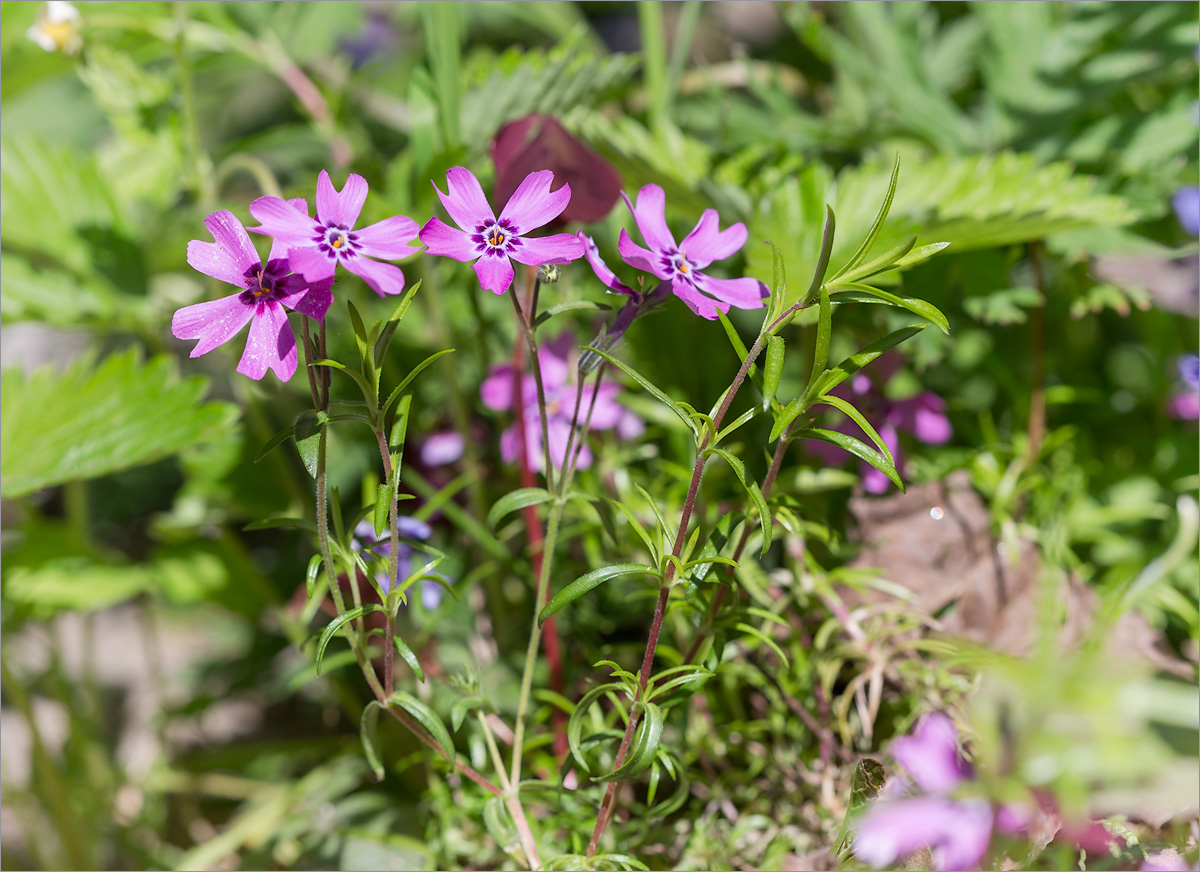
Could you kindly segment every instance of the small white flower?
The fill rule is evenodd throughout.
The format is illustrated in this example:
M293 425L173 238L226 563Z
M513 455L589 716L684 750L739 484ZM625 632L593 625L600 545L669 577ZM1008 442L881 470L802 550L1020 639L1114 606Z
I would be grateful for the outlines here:
M66 54L75 54L82 46L82 39L79 32L80 13L73 4L64 0L48 0L44 11L35 24L28 29L27 37L48 52L61 51Z

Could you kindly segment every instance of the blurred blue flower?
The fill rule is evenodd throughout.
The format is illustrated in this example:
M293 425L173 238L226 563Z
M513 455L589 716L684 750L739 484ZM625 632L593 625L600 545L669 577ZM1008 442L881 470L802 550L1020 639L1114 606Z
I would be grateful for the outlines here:
M411 574L414 549L404 539L423 541L429 540L432 532L428 524L416 518L401 516L397 519L398 532L401 538L399 545L397 577L402 582ZM352 547L361 552L370 554L385 564L391 553L390 536L376 538L373 523L364 519L355 527L355 538L352 542ZM421 602L426 609L433 610L440 604L442 596L441 584L425 578L421 583ZM390 580L386 569L381 569L375 576L375 580L385 595L390 591Z
M1193 237L1200 236L1200 189L1195 186L1184 186L1177 191L1172 198L1172 205L1180 224L1187 233Z

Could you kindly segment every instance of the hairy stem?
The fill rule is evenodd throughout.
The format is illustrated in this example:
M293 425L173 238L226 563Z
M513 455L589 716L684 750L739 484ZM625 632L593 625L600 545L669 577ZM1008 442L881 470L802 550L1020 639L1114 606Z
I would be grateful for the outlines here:
M706 460L705 451L714 432L719 432L720 426L753 363L763 351L765 331L760 334L742 362L713 419L713 426L700 443L672 552L676 561L668 561L650 630L639 676L641 687L645 690L650 676L677 561L680 556L693 511ZM616 782L610 782L601 805L587 851L589 857L594 856L612 814L616 793ZM632 712L613 768L622 766L639 720Z
M509 778L505 771L504 765L491 728L482 710L477 710L477 716L494 766L504 791L503 796L521 841L527 864L532 871L541 868L541 862L537 847L513 782Z

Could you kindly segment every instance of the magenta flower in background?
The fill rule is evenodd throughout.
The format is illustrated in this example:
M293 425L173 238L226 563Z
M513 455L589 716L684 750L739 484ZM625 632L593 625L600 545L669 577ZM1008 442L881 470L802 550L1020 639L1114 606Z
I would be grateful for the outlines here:
M742 248L747 238L746 226L739 222L719 232L719 214L713 209L705 210L695 228L686 236L681 244L677 244L665 220L665 193L659 185L650 184L639 190L636 207L622 191L625 200L649 249L636 245L623 228L619 237L618 250L625 262L670 283L673 291L693 312L712 321L731 307L746 309L760 308L769 292L764 284L753 278L716 279L701 272L712 263L730 257Z
M335 189L327 172L322 170L319 176L316 197L316 219L310 218L305 200L286 201L276 197L260 197L249 206L250 213L262 223L250 231L271 236L285 248L291 267L311 284L332 279L339 264L362 278L367 285L382 296L402 293L405 289L404 274L398 266L371 259L397 260L419 251L409 246L419 233L416 222L406 216L395 216L361 229L354 229L370 187L364 178L352 173L340 193Z
M1177 362L1177 369L1179 388L1170 398L1170 411L1174 417L1185 420L1195 420L1200 417L1200 357L1192 354L1180 356Z
M420 460L424 465L432 467L447 465L459 460L464 453L465 445L463 438L458 432L450 430L436 432L429 435L420 446L419 453Z
M830 393L851 403L871 422L891 452L898 471L902 471L904 458L899 439L899 430L908 431L925 444L944 444L952 436L952 427L945 413L947 403L940 397L928 390L906 400L889 400L881 389L904 362L898 353L890 352L875 360L878 383L862 372L856 374ZM884 493L892 486L887 476L869 464L860 462L863 489L870 493ZM812 440L805 445L829 465L841 464L852 455L843 449L829 443ZM834 429L872 444L870 440L855 423L847 419Z
M538 356L546 398L551 460L558 469L563 467L570 434L577 388L573 378L576 369L570 360L575 342L566 334L539 349ZM621 388L615 383L604 383L597 389L590 427L599 430L614 429L621 438L635 438L644 432L645 426L639 417L622 406L615 400ZM535 380L531 374L522 374L520 387L524 421L526 457L530 468L541 471L543 467L542 435ZM511 411L513 407L514 373L510 364L492 366L488 377L481 386L481 397L485 405L494 411ZM502 433L500 441L501 455L505 462L517 462L521 448L515 426L511 426ZM583 392L578 423L583 424L594 391L590 384ZM581 444L577 468L589 468L593 459L585 439Z
M433 185L448 213L460 229L455 229L434 216L420 230L419 237L431 254L446 256L462 262L473 262L482 287L497 294L504 294L512 283L514 272L510 259L529 266L539 266L546 263L566 264L584 255L583 246L574 236L566 233L534 238L524 235L552 221L564 211L571 197L570 186L565 184L551 192L553 173L547 169L531 173L524 178L497 218L488 202L476 177L464 167L453 167L447 173L447 194Z
M232 339L247 322L251 323L248 341L236 371L258 381L270 368L282 382L291 379L298 364L295 336L284 308L292 309L318 321L322 320L332 301L329 281L310 283L301 276L292 274L283 246L277 239L264 266L244 227L232 213L222 209L203 219L215 241L211 243L198 240L188 242L187 263L202 273L242 289L231 296L182 308L172 318L172 333L177 339L199 339L189 356L195 358ZM298 210L299 206L292 202L286 208Z

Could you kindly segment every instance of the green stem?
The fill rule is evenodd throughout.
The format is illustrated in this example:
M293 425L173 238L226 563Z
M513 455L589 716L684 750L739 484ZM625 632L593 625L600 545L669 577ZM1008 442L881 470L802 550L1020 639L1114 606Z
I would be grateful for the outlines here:
M529 868L535 870L541 867L540 856L517 792L505 769L493 732L482 710L477 710L477 715L493 764L502 786L504 800L517 829Z
M645 2L637 5L644 79L647 89L652 126L658 127L667 121L670 108L667 87L667 64L662 3Z
M511 771L513 781L519 781L521 768L526 717L532 689L533 674L541 639L541 627L538 618L549 580L563 507L563 503L556 499L550 511L543 547L543 558L535 595L532 623L523 671L514 730L513 754Z
M544 387L535 335L529 324L536 318L536 309L531 310L527 319L514 290L510 295L516 316L531 358L531 369L536 383L540 422L542 433L543 469L548 491L552 494L557 494L554 484L553 464L550 449L547 412ZM533 292L531 299L535 305L541 281L535 280Z

